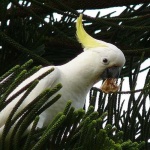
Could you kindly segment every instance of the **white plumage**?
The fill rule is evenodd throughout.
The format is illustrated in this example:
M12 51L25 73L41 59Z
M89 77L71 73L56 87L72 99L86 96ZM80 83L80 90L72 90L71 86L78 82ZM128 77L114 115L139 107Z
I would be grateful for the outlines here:
M69 62L61 66L50 66L43 68L20 84L9 96L9 97L20 89L51 68L54 67L54 71L42 79L35 88L28 96L18 109L17 112L18 112L22 109L28 104L36 97L46 88L54 88L59 82L63 85L62 89L58 92L62 95L60 99L49 108L43 112L40 116L40 123L45 126L58 112L63 111L67 101L70 100L72 101L72 106L77 109L83 107L87 94L92 86L101 79L103 72L112 67L117 67L121 68L125 62L125 58L122 52L117 47L113 45L93 38L88 35L82 28L82 16L81 14L77 21L77 26L80 26L81 26L82 34L80 38L80 29L77 27L77 34L79 41L84 47L84 51L75 58ZM4 125L12 109L18 101L22 94L11 102L5 109L0 112L0 133L2 133ZM92 44L89 46L90 39ZM86 40L87 42L88 47L86 47ZM109 72L109 76L112 74ZM113 78L113 72L112 75ZM82 41L83 38L83 43Z

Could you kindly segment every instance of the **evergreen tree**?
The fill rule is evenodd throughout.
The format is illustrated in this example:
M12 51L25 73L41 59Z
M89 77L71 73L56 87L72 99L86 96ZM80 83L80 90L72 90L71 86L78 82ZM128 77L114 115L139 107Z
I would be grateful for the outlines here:
M1 0L0 7L0 98L0 111L6 107L8 103L12 101L15 97L24 91L27 91L14 108L6 123L0 142L0 149L30 150L45 149L84 150L109 150L127 150L150 149L150 143L147 141L150 140L150 106L146 106L150 98L150 75L149 66L140 71L141 64L150 57L150 13L150 0L142 1L138 0L123 1L125 0L115 1L111 2L107 0L104 2L82 0L84 1L46 0L21 0ZM25 79L40 69L41 65L45 66L53 64L58 65L64 64L82 52L82 46L76 41L75 30L75 21L79 14L78 12L79 8L83 12L89 9L100 9L95 18L88 15L83 15L83 22L87 31L94 37L113 44L120 48L124 53L126 57L126 63L121 73L121 88L117 93L105 94L101 92L98 88L92 88L89 95L90 106L86 112L84 109L76 110L71 107L71 103L69 100L63 113L60 112L46 128L38 129L36 128L39 118L39 114L54 103L60 98L59 94L55 97L49 103L45 104L45 101L60 89L62 85L58 85L53 89L47 89L29 105L16 116L14 116L16 110L21 104L23 100L37 84L39 80L51 72L51 70L25 87L12 97L6 101L7 96ZM112 17L113 12L99 18L102 8L110 8L116 6L127 6L119 16ZM148 69L146 79L140 79L145 83L143 89L136 90L136 85L138 78L138 74ZM123 81L124 77L128 77L130 90L128 91L122 91ZM123 110L124 102L121 98L124 93L129 95L127 110ZM10 129L13 124L16 124L10 140L6 141L7 135ZM22 135L31 122L34 122L30 133L24 136ZM60 20L56 20L55 13L62 15ZM94 106L98 107L96 112ZM139 94L137 98L136 93Z

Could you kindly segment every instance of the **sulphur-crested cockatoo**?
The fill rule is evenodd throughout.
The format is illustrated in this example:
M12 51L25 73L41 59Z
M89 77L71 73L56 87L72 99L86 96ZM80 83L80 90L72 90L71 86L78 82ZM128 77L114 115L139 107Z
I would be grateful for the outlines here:
M124 55L120 49L113 45L94 38L87 34L83 27L82 22L82 14L77 19L76 26L77 32L76 30L76 35L78 40L82 45L84 51L72 60L65 64L60 66L51 66L45 67L41 69L23 82L9 95L9 97L15 93L20 89L26 85L51 68L54 68L54 71L42 79L34 89L27 97L18 109L16 114L34 99L39 94L45 89L55 87L59 82L63 85L62 89L58 92L62 95L60 99L49 108L44 111L40 116L40 123L44 126L48 124L51 119L59 112L63 110L68 100L72 100L72 106L77 109L83 107L85 102L86 96L92 86L102 78L117 78L125 62L125 58ZM0 130L2 134L3 127L12 109L18 101L21 96L16 97L10 104L8 104L6 108L0 112Z

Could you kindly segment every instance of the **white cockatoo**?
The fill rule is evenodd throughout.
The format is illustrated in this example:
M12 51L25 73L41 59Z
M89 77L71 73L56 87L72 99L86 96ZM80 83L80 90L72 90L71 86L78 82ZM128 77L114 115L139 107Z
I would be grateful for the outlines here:
M84 51L72 60L65 64L60 66L51 66L45 67L39 70L39 71L28 78L17 87L9 96L9 97L16 93L20 89L44 73L54 67L54 71L42 79L40 81L37 85L27 97L21 105L16 112L16 114L27 105L45 89L47 88L51 88L55 87L60 82L63 86L58 93L62 95L60 99L49 108L44 111L40 116L40 121L39 121L42 126L46 126L50 121L58 112L63 111L68 100L72 100L72 105L75 109L82 108L85 102L86 96L93 85L101 79L114 78L118 78L121 69L125 63L125 59L124 55L120 49L113 45L100 40L95 39L86 33L83 27L82 22L82 14L77 19L76 26L77 32L76 30L76 35L78 40L82 45ZM19 94L21 95L16 98L3 109L0 113L0 133L2 133L5 123L11 111L22 95L23 94ZM110 91L113 90L113 86L115 87L115 84L111 83L113 85Z

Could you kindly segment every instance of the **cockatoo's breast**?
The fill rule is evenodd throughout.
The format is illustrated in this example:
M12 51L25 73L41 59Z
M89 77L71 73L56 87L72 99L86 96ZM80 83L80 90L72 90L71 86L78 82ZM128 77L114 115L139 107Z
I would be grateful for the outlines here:
M62 112L64 109L68 101L71 100L72 104L72 108L73 107L76 109L83 108L85 102L86 96L88 92L90 89L90 87L86 86L88 87L83 86L82 81L81 83L79 79L78 81L74 78L73 80L74 75L68 72L64 71L65 70L64 67L63 67L59 66L61 67L56 67L55 69L59 74L59 79L55 81L52 87L52 88L56 85L60 83L61 83L63 87L51 98L48 101L52 99L52 98L58 94L61 94L61 98L55 103L50 107L43 112L40 116L41 120L42 120L43 124L40 124L40 126L47 125L52 118L59 112ZM75 81L77 82L74 82Z

